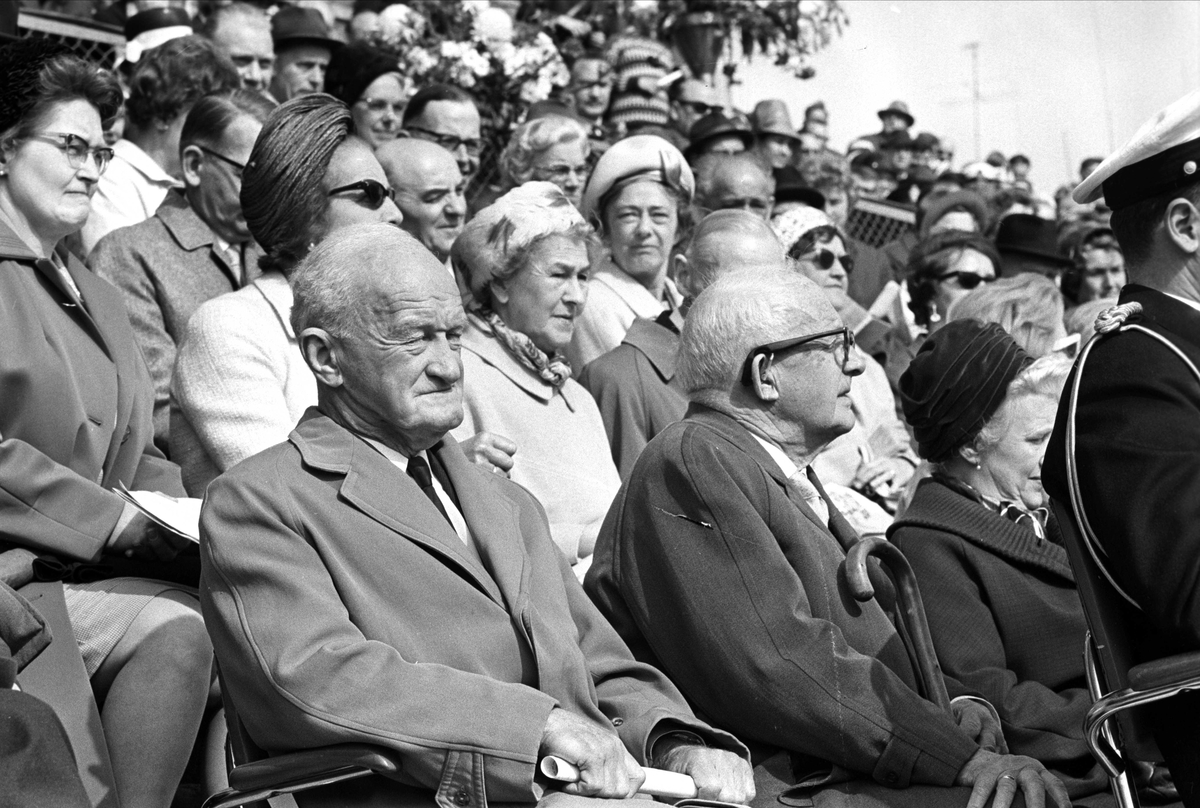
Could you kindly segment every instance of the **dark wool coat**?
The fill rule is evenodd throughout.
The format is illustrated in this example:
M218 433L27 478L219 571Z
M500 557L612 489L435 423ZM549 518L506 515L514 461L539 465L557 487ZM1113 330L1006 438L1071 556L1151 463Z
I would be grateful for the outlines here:
M1064 548L1050 540L1039 540L1030 528L1014 523L933 478L922 481L907 512L890 527L888 536L904 553L915 571L943 673L982 693L999 711L1011 752L1037 758L1063 778L1073 798L1108 790L1107 778L1086 749L1082 731L1083 718L1091 702L1086 687L1082 655L1086 624Z
M775 794L760 783L758 801L772 802L780 790L802 779L827 785L850 780L859 804L966 805L968 789L905 787L917 784L948 786L978 747L950 718L916 693L916 676L906 650L885 609L892 600L887 580L878 581L881 599L859 604L849 593L840 570L846 551L859 537L831 504L830 526L823 525L775 461L743 426L724 414L693 404L684 419L663 431L647 446L605 520L585 587L637 656L660 666L681 689L701 715L742 738L759 752L756 773L777 762L777 752L792 760L773 772ZM787 797L792 805L804 805L811 792ZM863 785L873 787L874 803L860 793Z

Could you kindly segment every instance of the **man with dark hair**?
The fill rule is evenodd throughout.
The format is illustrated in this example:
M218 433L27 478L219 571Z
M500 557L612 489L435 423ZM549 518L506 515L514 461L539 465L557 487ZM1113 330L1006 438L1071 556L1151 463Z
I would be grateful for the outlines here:
M1195 369L1200 363L1200 172L1200 91L1194 91L1158 113L1077 187L1073 199L1083 205L1102 199L1112 209L1111 226L1125 258L1129 282L1121 291L1114 319L1122 325L1094 343L1068 382L1042 471L1046 489L1056 502L1072 508L1077 525L1089 526L1113 581L1139 608L1125 607L1129 630L1139 641L1134 663L1200 649L1200 380ZM1200 806L1200 693L1190 692L1150 706L1156 738L1185 806ZM1077 489L1067 471L1072 458L1078 470ZM1067 438L1070 423L1076 428L1073 448ZM1084 512L1074 511L1073 487Z
M432 85L417 92L409 101L402 118L402 129L411 136L436 143L454 155L464 180L469 185L479 167L482 147L481 118L474 101L470 95L459 88L447 85Z
M198 101L186 118L180 137L183 190L172 189L153 216L135 225L117 229L100 240L88 258L88 267L121 290L139 348L144 356L155 388L154 412L155 442L166 451L168 447L170 385L178 344L183 339L190 316L204 301L242 287L259 276L258 258L261 253L250 234L240 204L241 175L256 138L274 103L256 91L242 88L227 96L208 96Z
M271 94L280 104L302 94L323 92L324 76L334 50L342 44L331 38L324 18L317 9L286 6L279 10L271 20L273 46L276 59L272 79L269 85Z
M685 138L689 137L692 128L697 121L710 113L722 111L722 106L715 87L697 78L681 78L671 85L667 92L670 105L670 125Z
M143 221L156 211L170 189L177 186L181 171L179 141L182 125L192 106L205 95L238 89L240 80L234 66L218 53L211 42L198 36L187 36L174 39L141 55L130 81L124 137L113 146L114 158L96 185L91 214L81 232L82 251L86 255L103 236L116 229Z
M230 60L236 68L244 88L266 94L273 78L275 61L275 52L271 32L271 24L264 11L239 0L228 5L216 7L205 22L201 35L212 41L218 52Z

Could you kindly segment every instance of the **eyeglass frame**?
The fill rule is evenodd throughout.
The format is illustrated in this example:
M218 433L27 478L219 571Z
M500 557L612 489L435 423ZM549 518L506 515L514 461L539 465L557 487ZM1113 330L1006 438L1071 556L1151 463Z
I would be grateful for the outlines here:
M393 102L386 99L376 98L360 97L356 103L360 103L364 105L368 111L374 114L379 114L383 112L384 108L376 109L372 109L371 104L373 103L386 105L394 117L400 118L407 105L408 101Z
M578 165L566 165L542 166L533 167L532 172L541 179L543 177L554 179L543 179L542 181L560 180L565 181L568 175L573 175L582 181L586 182L593 167L585 163Z
M350 191L359 191L363 193L369 209L378 210L383 206L384 200L389 198L395 201L395 190L390 186L373 179L363 179L331 190L327 193L327 197L331 198L336 195ZM371 199L376 192L370 189L376 187L383 189L383 194L379 198L378 203L372 204Z
M242 173L246 169L246 165L235 160L217 151L198 143L187 144L196 147L206 154L216 158L237 169Z
M482 140L469 140L458 138L457 136L440 133L418 126L408 125L403 127L406 132L410 134L416 132L427 136L438 145L453 153L460 148L464 148L469 156L476 157L481 156L483 145Z
M844 369L849 360L851 351L856 345L853 331L844 325L843 327L777 341L757 346L751 349L747 354L742 367L741 381L742 385L748 387L752 386L753 372L753 362L758 355L767 355L769 360L773 360L775 354L780 352L825 338L839 335L843 336L843 348L841 365Z
M854 260L848 253L844 253L840 256L827 248L821 248L815 255L816 260L815 262L819 268L825 271L832 269L835 261L840 262L847 274L852 273L854 266ZM788 257L798 262L806 260L801 255L797 255L793 252L789 250Z
M27 139L37 140L56 147L65 155L70 166L77 171L83 168L89 155L97 167L97 175L103 175L115 154L112 148L105 146L90 146L82 136L73 133L55 132L47 132L27 135ZM72 157L71 150L74 146L74 140L85 145L86 149L83 157ZM102 161L99 155L107 155Z

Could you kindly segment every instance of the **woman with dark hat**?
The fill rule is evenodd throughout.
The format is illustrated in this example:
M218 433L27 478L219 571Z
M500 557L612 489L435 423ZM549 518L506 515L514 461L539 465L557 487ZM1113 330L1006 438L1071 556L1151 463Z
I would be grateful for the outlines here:
M357 135L375 149L399 136L401 118L411 88L399 71L397 58L362 42L348 45L335 51L329 63L325 79L325 90L349 107Z
M1081 652L1086 626L1066 552L1056 541L1056 525L1048 516L1048 499L1041 482L1041 462L1070 364L1064 357L1050 356L1034 361L999 325L955 319L929 337L900 380L900 399L922 457L934 465L933 475L920 483L909 507L887 534L904 552L917 576L942 671L985 697L999 712L1010 751L1036 758L1062 778L1072 798L1102 793L1108 787L1105 773L1092 761L1082 736L1082 719L1091 702L1086 688Z
M103 139L103 124L117 115L122 95L115 78L46 39L24 39L0 48L0 266L0 504L0 550L25 547L65 578L64 594L72 631L102 710L101 719L120 804L128 807L169 805L197 736L210 685L212 652L194 594L190 588L143 578L112 577L114 565L130 566L135 555L158 575L188 542L165 534L113 491L121 486L183 496L179 472L152 444L152 386L119 293L63 249L62 241L87 221L97 183L113 154Z

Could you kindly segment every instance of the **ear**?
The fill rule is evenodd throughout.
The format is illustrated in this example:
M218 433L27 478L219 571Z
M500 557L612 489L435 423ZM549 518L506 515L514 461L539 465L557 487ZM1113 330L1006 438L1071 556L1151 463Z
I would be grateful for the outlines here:
M697 295L693 287L690 263L683 253L676 253L672 259L674 263L674 270L673 275L675 284L685 299L694 299Z
M511 296L510 290L508 290L504 281L497 281L490 282L489 290L492 300L501 305L507 305Z
M340 357L332 337L322 329L313 327L303 330L299 336L299 344L306 363L319 382L328 388L337 388L343 384L343 376L340 369Z
M206 156L202 150L196 145L188 145L182 151L180 156L184 183L190 188L196 188L201 184L200 169L205 162Z
M965 445L960 447L957 451L960 457L972 466L977 468L981 466L982 462L982 457L976 446L974 441L970 441Z
M1165 218L1167 234L1177 247L1184 252L1193 255L1200 251L1200 213L1192 202L1183 198L1176 198L1169 203Z
M751 386L756 397L765 402L772 403L781 398L771 367L771 356L767 354L756 354L751 365Z

